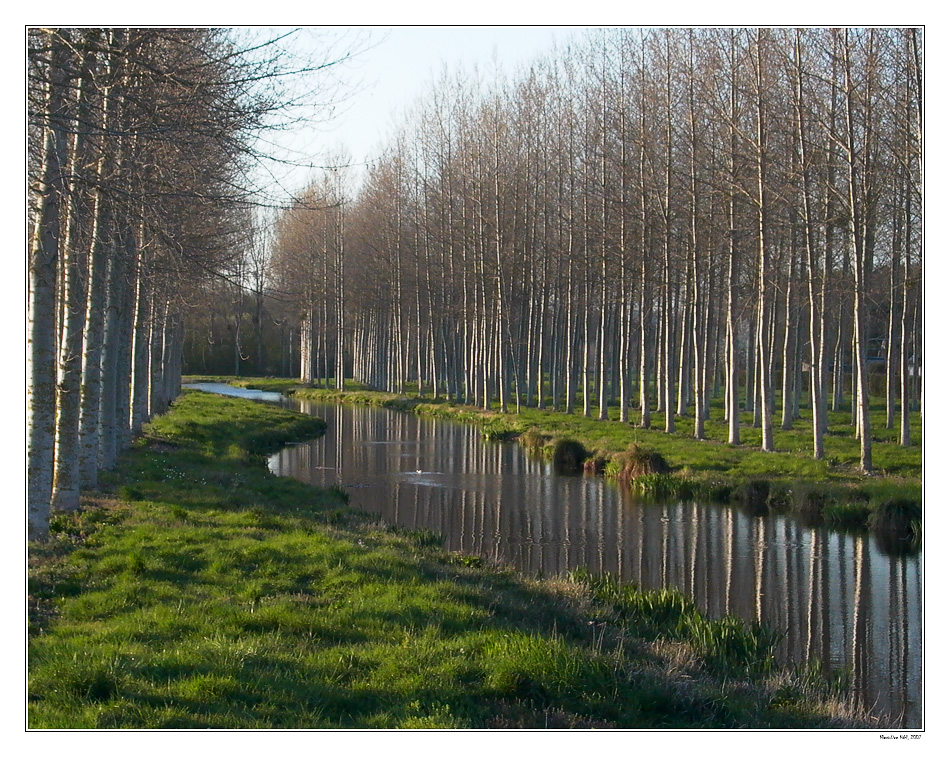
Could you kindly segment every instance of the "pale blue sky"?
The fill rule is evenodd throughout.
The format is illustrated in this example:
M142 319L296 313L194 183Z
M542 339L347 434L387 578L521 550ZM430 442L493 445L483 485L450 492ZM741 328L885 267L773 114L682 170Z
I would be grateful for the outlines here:
M355 159L363 151L369 151L380 136L388 133L390 114L403 109L423 92L428 82L438 75L444 61L451 71L459 66L469 70L476 65L485 69L490 68L494 50L502 65L509 71L521 63L529 62L539 54L551 49L555 40L561 40L577 31L576 27L487 27L398 27L387 30L374 30L378 37L386 36L377 47L365 53L365 74L367 89L355 97L342 130L344 137L352 140Z
M352 92L337 110L332 120L316 128L302 129L286 137L285 144L293 149L298 157L304 156L321 166L326 154L341 147L348 151L353 162L359 164L373 157L374 152L393 134L394 125L402 121L400 116L426 89L445 63L451 71L460 67L467 71L476 66L485 71L491 70L495 54L504 71L509 73L582 31L584 27L558 26L444 26L401 27L334 27L325 32L332 34L348 33L362 35L361 45L370 47L339 71ZM286 189L298 188L307 182L309 169L288 169L280 180ZM313 30L313 35L322 34L323 30Z

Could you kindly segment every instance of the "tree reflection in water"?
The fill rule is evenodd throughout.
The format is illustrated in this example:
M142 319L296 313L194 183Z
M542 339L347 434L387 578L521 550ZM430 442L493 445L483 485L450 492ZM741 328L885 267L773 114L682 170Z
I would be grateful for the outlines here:
M407 528L424 528L443 534L446 548L472 553L532 575L557 575L581 566L596 572L609 572L647 588L676 587L691 595L702 610L715 617L729 613L768 624L785 635L777 650L778 661L793 664L816 658L824 669L849 675L850 694L858 701L899 719L904 727L921 727L921 564L919 551L906 544L888 544L864 535L832 531L783 516L754 514L730 507L702 503L650 504L637 501L627 490L602 479L556 475L545 462L529 457L514 443L484 443L474 427L365 406L301 404L301 409L328 419L327 436L311 444L289 447L271 459L272 471L318 485L347 486L352 505L377 513L387 522Z

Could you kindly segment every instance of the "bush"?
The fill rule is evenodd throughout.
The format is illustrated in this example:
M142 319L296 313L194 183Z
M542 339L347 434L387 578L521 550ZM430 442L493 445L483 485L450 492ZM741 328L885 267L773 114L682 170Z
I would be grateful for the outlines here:
M559 473L577 473L582 471L584 462L588 456L587 450L581 443L571 439L562 438L554 441L552 452L552 461L555 471Z
M822 513L825 523L842 528L861 528L866 527L871 510L867 504L862 502L843 502L826 505Z
M768 480L758 479L751 479L744 482L734 491L735 502L752 515L765 515L768 509L768 502L771 488Z
M535 430L529 430L524 432L517 438L520 445L530 452L536 453L541 450L548 441L549 437Z
M826 489L810 484L797 484L792 487L792 494L791 498L794 509L800 512L819 512L825 509L829 502L829 494Z
M608 462L608 457L605 451L601 450L586 460L584 464L584 473L590 475L603 475L606 470Z
M630 489L643 496L659 501L667 501L676 500L681 492L681 484L671 476L667 474L646 474L630 480Z
M629 446L627 450L614 456L612 460L614 473L617 478L624 481L628 481L648 475L668 475L671 471L671 467L659 452L635 443Z
M883 501L871 514L868 520L869 527L877 533L909 538L919 532L922 519L922 508L920 503L908 498L897 497Z

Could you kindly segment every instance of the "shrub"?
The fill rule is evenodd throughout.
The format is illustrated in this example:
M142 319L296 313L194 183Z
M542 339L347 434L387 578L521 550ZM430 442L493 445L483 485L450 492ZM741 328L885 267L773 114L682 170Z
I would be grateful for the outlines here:
M630 481L631 490L641 495L655 500L666 501L677 499L681 491L681 483L668 474L660 474L647 474L637 477Z
M535 453L541 450L548 441L549 437L535 430L529 430L522 433L518 438L519 444L527 450Z
M342 485L334 484L329 487L328 490L329 494L341 502L345 504L349 503L350 499L349 493Z
M825 522L830 525L845 528L861 528L867 525L871 509L865 502L841 502L826 505L823 510L822 515Z
M627 450L614 456L613 461L615 465L615 475L618 479L626 481L648 475L668 475L671 471L671 467L659 452L635 443L629 446Z
M908 538L913 536L915 532L919 531L922 518L922 508L920 503L909 498L897 497L883 501L871 514L868 520L869 526L874 532Z
M608 457L606 451L600 450L584 462L584 473L591 475L604 475L608 462Z
M792 505L794 509L800 512L819 512L825 509L829 502L829 492L824 488L810 484L797 484L792 487L791 496Z
M586 448L579 442L572 439L562 438L554 441L552 452L552 461L555 471L559 473L577 473L582 471L585 459L589 456Z
M763 515L767 513L769 496L771 487L767 480L759 479L749 479L734 490L735 502L752 515Z

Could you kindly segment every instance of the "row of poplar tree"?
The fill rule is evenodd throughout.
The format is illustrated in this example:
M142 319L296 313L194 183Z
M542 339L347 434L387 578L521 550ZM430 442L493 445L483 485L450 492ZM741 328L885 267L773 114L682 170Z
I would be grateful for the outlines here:
M278 36L251 35L240 41L232 31L216 29L32 28L27 30L28 74L28 331L27 402L28 529L30 538L46 537L51 509L76 509L82 489L95 486L100 470L109 469L145 421L166 408L180 391L185 314L211 282L226 274L253 244L254 207L262 198L249 179L249 168L261 161L260 134L286 124L292 98L283 83L306 71L307 64L290 57Z
M353 378L379 388L402 392L409 385L476 406L546 406L605 417L619 403L619 418L649 427L657 413L666 432L690 414L695 437L704 438L712 393L724 390L729 442L739 443L740 410L752 410L764 450L774 449L773 422L789 428L807 392L813 421L815 457L823 457L828 412L850 398L863 469L872 468L869 399L872 381L886 396L889 428L899 411L901 444L910 444L910 414L920 402L922 229L922 38L921 29L810 29L599 29L512 75L444 72L410 111L352 198L337 171L325 171L277 221L269 273L271 291L297 309L301 380Z

